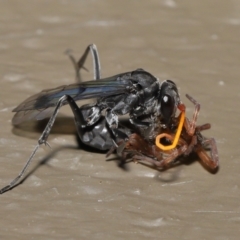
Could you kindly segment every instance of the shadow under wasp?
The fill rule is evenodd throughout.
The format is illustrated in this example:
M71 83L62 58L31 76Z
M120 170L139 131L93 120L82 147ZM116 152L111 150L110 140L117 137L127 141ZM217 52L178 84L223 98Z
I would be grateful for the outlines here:
M126 157L126 152L133 154L133 158L140 162L149 162L159 168L167 166L169 162L173 162L178 155L185 154L192 151L197 151L197 147L202 147L205 143L200 139L202 135L200 133L203 128L195 127L190 134L187 127L188 120L185 116L185 105L181 102L176 84L170 80L160 81L150 73L142 69L138 69L134 71L118 74L111 77L101 78L100 69L100 62L98 52L95 44L90 44L78 62L69 52L68 54L74 66L78 83L56 87L58 88L44 90L28 98L15 108L12 112L16 112L12 120L13 125L17 125L25 121L33 119L40 120L50 116L50 118L36 146L19 175L6 186L0 190L1 194L15 187L23 176L41 144L49 145L47 140L61 106L69 104L74 115L75 125L80 139L82 143L95 149L102 150L109 150L108 155L116 150L119 155ZM94 76L94 80L81 82L80 69L85 68L84 64L90 51L93 59ZM130 144L133 139L146 141L146 146L158 148L162 156L165 154L168 158L158 157L153 151L149 156L146 151L138 151L140 142L135 146ZM117 116L128 115L132 127L128 128L122 125ZM163 135L174 141L168 146L161 145L158 141ZM91 99L96 98L95 103L78 106L75 101L86 99ZM216 145L213 140L210 144L216 157ZM181 113L179 118L174 117L178 108ZM185 146L188 150L182 150ZM214 158L215 163L219 159ZM185 127L182 132L183 124ZM135 134L137 130L138 135Z

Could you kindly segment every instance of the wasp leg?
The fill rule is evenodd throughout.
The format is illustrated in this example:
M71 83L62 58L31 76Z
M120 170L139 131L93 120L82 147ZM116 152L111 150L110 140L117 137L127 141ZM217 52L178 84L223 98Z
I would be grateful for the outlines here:
M212 171L216 170L218 168L219 164L219 159L218 152L215 139L213 138L208 138L210 139L206 139L201 143L206 146L209 145L211 149L210 152L210 157L203 148L204 147L200 146L196 149L196 151L202 163Z
M49 135L56 118L57 115L61 107L65 101L68 101L68 97L69 96L65 95L64 96L60 98L52 115L42 134L38 140L38 143L27 161L25 165L21 171L16 178L11 181L8 185L1 189L0 190L0 194L1 194L11 189L17 185L19 181L23 176L30 164L37 151L40 146L40 145L44 144L49 146L48 142L47 144L47 139Z
M68 102L71 108L74 115L76 128L77 128L78 135L82 143L99 150L106 150L110 149L114 145L112 141L118 142L122 140L126 140L130 131L125 128L121 126L118 127L118 118L116 114L109 110L106 111L106 115L104 118L101 114L102 108L96 104L90 104L84 105L79 108L74 100L70 97L68 97Z
M193 136L195 132L196 125L197 119L200 109L200 105L195 99L190 96L191 95L186 94L186 96L195 106L195 108L192 120L191 121L187 118L185 118L184 125L185 128L187 132L190 136Z
M102 109L96 104L87 104L83 105L79 108L75 101L71 98L69 98L69 100L71 103L70 107L71 107L73 114L74 112L75 120L81 128L83 128L94 125L100 118L101 116L101 111Z
M113 134L109 128L106 119L101 114L101 109L96 105L85 105L79 108L74 100L70 97L69 96L68 101L74 115L75 124L77 129L78 135L82 143L89 146L99 150L107 150L111 148L113 144L112 140L112 136Z
M59 100L49 121L41 135L35 148L22 170L16 178L11 181L8 185L0 190L0 194L1 194L11 189L16 186L18 182L22 177L26 171L37 151L41 144L49 145L47 142L48 137L52 128L58 113L62 105L67 101L71 108L75 118L75 122L78 133L83 142L87 142L85 134L89 129L85 130L83 128L86 124L82 111L78 107L74 100L68 95L63 95ZM98 142L97 139L92 140L90 145L94 146L96 148L100 149L100 150L105 148L109 149L112 145L111 136L106 133L108 131L105 125L105 119L96 126L93 126L94 130L90 129L89 134L95 134L99 135L101 133L99 128L102 127L102 132L105 133L105 142ZM92 118L90 121L93 124L97 122L101 118L100 111L93 108L92 113L93 111Z
M93 61L94 79L95 80L97 80L101 78L101 72L100 61L98 52L97 48L95 44L90 44L86 49L84 53L81 58L77 62L75 58L69 50L67 51L66 52L70 59L73 64L75 70L76 78L77 82L81 83L82 81L81 74L80 76L80 71L82 68L86 70L87 70L84 66L84 64L89 53L90 50L91 52L91 53Z
M115 129L118 128L118 118L117 114L114 113L111 109L107 109L106 112L106 120L108 124L108 125L111 129Z
M150 126L150 122L145 122L135 118L131 118L129 119L131 123L132 125L133 123L133 125L138 127L139 128L146 129Z
M107 153L106 156L107 157L109 156L116 150L117 155L121 157L122 159L122 155L124 148L125 150L126 142L128 141L129 137L130 133L131 135L131 130L125 127L121 127L120 129L113 129L109 128L109 129L112 134L111 133L113 145L112 146Z

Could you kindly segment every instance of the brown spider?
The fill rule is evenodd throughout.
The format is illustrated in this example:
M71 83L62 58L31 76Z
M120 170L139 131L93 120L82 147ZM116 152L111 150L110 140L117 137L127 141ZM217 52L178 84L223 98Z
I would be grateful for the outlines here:
M165 129L161 128L161 132L158 136L156 140L155 144L150 142L146 139L138 134L134 133L130 135L128 141L125 143L120 152L123 158L127 158L131 157L133 161L138 162L145 164L149 164L158 169L165 169L171 167L178 160L180 156L184 157L189 155L190 153L195 152L199 157L201 162L209 171L213 172L217 170L219 165L219 160L217 148L216 143L214 138L205 138L200 132L204 130L210 129L211 125L209 124L204 124L200 126L196 126L197 117L200 109L200 105L197 101L187 94L186 96L195 106L195 110L191 121L186 117L184 116L183 128L182 128L180 136L177 143L175 147L171 149L169 149L160 143L162 139L173 142L177 134L176 131L177 126L180 124L181 114L179 116L172 119L172 124L173 128L169 129L170 128ZM206 149L210 147L210 155L207 154Z

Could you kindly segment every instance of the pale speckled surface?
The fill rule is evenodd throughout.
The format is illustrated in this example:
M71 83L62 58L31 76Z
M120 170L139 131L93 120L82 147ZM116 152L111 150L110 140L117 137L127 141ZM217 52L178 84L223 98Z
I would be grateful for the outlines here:
M221 168L217 174L213 175L205 171L198 162L188 165L184 165L163 173L132 163L128 165L128 171L120 170L114 161L107 162L104 155L74 149L76 144L73 132L72 119L61 120L48 140L54 149L64 145L72 148L60 148L56 155L52 156L46 164L38 167L23 184L0 197L0 239L144 239L148 238L156 239L238 239L240 232L240 190L239 127L240 87L239 82L240 70L239 66L240 52L240 4L238 0L222 1L213 0L195 1L154 0L146 1L34 1L27 0L23 1L0 1L0 171L0 183L2 187L16 175L26 161L40 134L30 125L23 129L13 129L11 125L12 109L25 98L43 89L73 82L74 76L71 64L63 52L68 48L74 49L75 55L79 57L87 45L93 42L98 45L104 77L142 67L162 79L173 79L179 86L183 101L188 105L190 116L193 107L184 96L185 92L193 95L201 104L199 123L212 122L212 129L205 134L215 137L218 144ZM46 148L40 148L31 170L38 164L36 162L52 152ZM72 116L69 109L65 107L62 112ZM84 75L86 79L91 79L91 73ZM91 61L86 65L91 69Z

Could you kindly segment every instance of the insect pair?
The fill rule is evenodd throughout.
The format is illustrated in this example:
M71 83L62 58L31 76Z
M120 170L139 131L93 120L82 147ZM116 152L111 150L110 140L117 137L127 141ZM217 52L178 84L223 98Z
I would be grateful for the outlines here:
M196 103L190 96L186 96L197 106L191 123L185 116L185 105L181 102L176 84L170 80L166 80L161 83L157 78L142 69L138 69L134 71L122 73L108 78L101 78L100 69L100 62L96 46L93 44L88 46L83 55L77 63L74 58L69 52L68 54L74 66L78 83L62 86L52 89L45 90L28 98L12 111L16 113L13 118L13 125L17 125L24 121L33 119L40 120L45 118L51 116L48 123L38 141L38 143L24 167L17 177L9 184L0 190L1 194L9 190L18 184L19 180L24 174L41 144L48 144L47 140L61 106L69 104L73 112L77 131L80 139L84 144L99 150L109 150L109 154L116 150L119 155L124 158L131 157L140 162L148 162L159 168L169 167L179 155L186 155L195 150L202 160L210 166L212 161L212 168L216 168L218 164L217 148L214 139L207 140L201 134L202 130L210 128L210 125L195 127L200 105ZM94 76L94 80L85 82L81 82L80 69L85 67L83 66L90 51L93 59ZM122 125L117 116L128 115L131 126L128 128ZM91 104L87 104L77 107L76 100L96 98L95 102ZM212 154L211 158L206 155L204 149L205 145L210 145ZM164 146L158 141L163 138L168 141L173 142L168 146ZM142 142L146 142L145 146L152 150L140 149ZM178 108L181 112L180 117L176 117L176 112Z
M160 169L166 169L170 167L184 159L184 157L188 156L192 153L196 153L204 167L211 172L215 172L219 165L219 161L218 152L215 139L213 138L206 138L200 133L204 130L210 129L211 125L207 123L196 127L197 116L200 109L200 104L196 102L197 101L187 94L186 96L195 106L195 110L191 121L186 117L184 111L177 117L173 117L171 120L172 126L167 128L161 128L159 134L156 138L154 143L152 143L137 133L130 134L128 141L122 143L124 147L121 151L124 159L131 158L136 162L139 162L145 164L149 164L155 168ZM171 143L170 145L162 145L161 140L167 141ZM210 154L205 150L210 149Z

